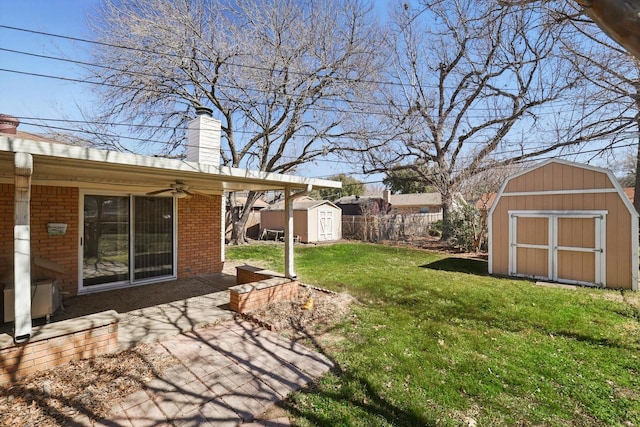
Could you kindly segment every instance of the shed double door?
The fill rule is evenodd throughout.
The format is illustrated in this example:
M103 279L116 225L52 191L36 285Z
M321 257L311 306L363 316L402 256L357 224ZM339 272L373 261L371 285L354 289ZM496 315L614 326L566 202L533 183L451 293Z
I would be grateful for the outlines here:
M605 286L605 224L606 212L572 212L550 213L510 212L510 239L509 274L514 275L570 283Z

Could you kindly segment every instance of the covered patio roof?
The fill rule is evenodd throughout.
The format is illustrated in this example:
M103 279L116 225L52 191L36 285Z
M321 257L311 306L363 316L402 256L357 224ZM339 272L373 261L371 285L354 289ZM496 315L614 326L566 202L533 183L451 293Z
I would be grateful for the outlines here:
M293 266L293 200L309 192L313 187L341 188L340 182L219 166L217 160L219 145L211 144L207 147L210 160L213 164L124 153L21 138L10 134L0 137L0 184L14 184L14 258L15 342L22 342L29 339L31 332L30 292L31 282L31 265L30 194L32 185L40 185L146 194L169 188L176 183L198 193L220 196L226 191L254 191L283 190L285 197L285 214L287 218L285 233L285 277L296 278ZM215 139L216 127L202 122L203 117L199 117L190 123L202 128L193 135L201 149L211 139ZM222 245L221 258L224 262L224 245ZM221 239L225 237L221 226ZM224 204L222 204L222 213L224 217Z
M164 188L176 181L180 181L190 188L208 194L220 194L226 191L240 191L251 190L260 191L288 189L292 191L305 190L309 187L340 188L340 182L289 175L198 163L181 160L132 154L40 141L28 140L10 136L1 136L0 141L0 183L14 183L14 153L19 152L32 154L34 164L31 185L50 185L111 190L124 190L145 193Z

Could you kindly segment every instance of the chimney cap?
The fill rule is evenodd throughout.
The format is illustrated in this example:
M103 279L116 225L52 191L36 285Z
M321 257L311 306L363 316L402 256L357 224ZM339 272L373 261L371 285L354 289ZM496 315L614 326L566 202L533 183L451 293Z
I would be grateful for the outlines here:
M211 108L203 106L196 106L195 109L196 116L205 116L212 117L213 110Z
M4 114L0 114L0 133L16 134L18 125L19 127L20 121L15 117L10 115Z

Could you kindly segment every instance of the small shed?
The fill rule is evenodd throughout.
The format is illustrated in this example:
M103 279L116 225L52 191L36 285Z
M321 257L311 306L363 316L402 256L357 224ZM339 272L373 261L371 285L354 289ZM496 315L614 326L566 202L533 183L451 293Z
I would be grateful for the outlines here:
M352 196L345 196L335 200L335 205L341 209L342 215L351 216L357 216L362 215L366 216L379 215L387 215L391 210L391 205L381 197L350 195Z
M556 159L551 159L507 178L498 193L489 213L488 223L489 243L489 274L517 276L567 283L638 290L638 215L631 202L610 170Z
M294 235L303 243L312 243L342 240L341 209L331 202L326 200L322 200L318 201L308 197L303 197L293 202ZM260 223L263 230L284 230L285 226L284 202L278 202L260 211Z

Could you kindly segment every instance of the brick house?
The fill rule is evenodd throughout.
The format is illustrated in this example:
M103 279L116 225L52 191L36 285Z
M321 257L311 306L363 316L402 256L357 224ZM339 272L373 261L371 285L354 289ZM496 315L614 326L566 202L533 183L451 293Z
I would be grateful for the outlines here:
M294 176L219 166L220 123L206 113L189 122L187 160L160 158L74 146L31 138L16 130L19 121L9 116L0 116L0 222L4 225L0 230L0 288L15 288L15 341L28 341L31 333L31 285L43 279L55 280L58 290L70 296L154 283L221 271L224 265L225 209L222 196L227 191L270 190L284 191L288 209L284 214L289 218L285 246L285 276L293 279L293 200L315 187L338 188L340 183Z

